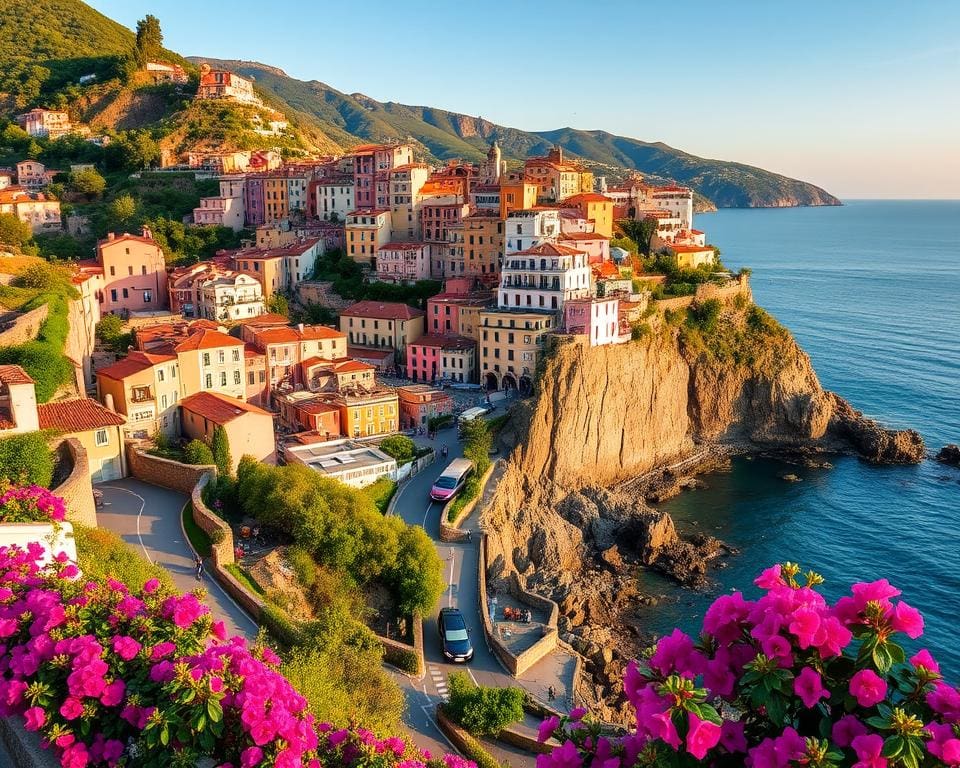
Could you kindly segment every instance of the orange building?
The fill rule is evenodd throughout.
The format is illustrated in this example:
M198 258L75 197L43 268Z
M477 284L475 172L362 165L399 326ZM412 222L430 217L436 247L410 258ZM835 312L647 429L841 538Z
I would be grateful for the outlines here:
M594 232L609 238L613 236L614 208L615 204L614 200L603 195L590 192L588 193L580 193L567 198L563 201L562 206L576 208L585 219L593 222Z
M506 219L510 212L518 210L527 210L533 208L537 202L537 184L531 181L518 180L501 182L500 203L500 219Z
M276 445L272 415L259 407L212 392L198 392L182 399L180 403L182 430L187 439L198 439L210 444L217 426L222 426L226 432L234 472L243 455L251 455L261 463L276 464Z

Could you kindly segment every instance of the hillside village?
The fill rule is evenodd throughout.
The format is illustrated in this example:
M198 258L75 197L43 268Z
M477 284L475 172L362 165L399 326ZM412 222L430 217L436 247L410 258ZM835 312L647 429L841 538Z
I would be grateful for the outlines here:
M590 345L621 344L635 338L653 296L693 275L686 293L698 282L731 280L693 221L693 195L689 187L648 185L637 175L611 186L557 148L510 171L494 141L483 164L452 160L439 168L418 162L412 146L398 143L358 145L343 155L285 162L269 151L193 154L177 168L216 177L221 194L201 199L193 214L193 227L223 227L246 235L241 246L186 266L171 267L151 231L111 232L97 243L95 258L71 262L72 281L86 299L84 337L93 338L102 316L117 315L133 329L132 344L115 364L93 366L92 348L79 363L84 390L125 420L125 436L145 439L161 433L173 440L211 437L193 426L198 417L210 424L223 401L243 402L235 421L260 425L236 430L246 436L242 452L272 463L278 456L274 431L289 445L338 439L349 452L354 441L422 427L455 409L447 387L525 394L533 391L538 362L553 335L573 336ZM59 202L43 194L54 172L26 159L0 177L4 208L38 233L60 225ZM339 301L329 281L315 280L323 264L339 258L356 264L364 283L404 287L434 283L443 289L421 301ZM195 99L259 104L252 82L231 72L203 67ZM37 108L17 116L16 122L33 137L50 137L74 130L65 114ZM268 311L279 296L287 306L328 306L338 325L292 324L288 315ZM114 455L95 478L108 480L122 471L122 456ZM182 69L150 63L157 76L182 81ZM659 270L646 271L637 252L657 255ZM642 246L625 237L625 231L645 233Z

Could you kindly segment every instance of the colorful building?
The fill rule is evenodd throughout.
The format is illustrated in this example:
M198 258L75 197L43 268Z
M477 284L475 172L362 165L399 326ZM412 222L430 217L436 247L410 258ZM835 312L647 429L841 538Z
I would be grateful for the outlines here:
M512 211L530 210L537 205L537 183L520 180L502 181L500 187L500 219L506 219Z
M554 312L501 309L485 309L480 312L479 345L479 367L480 382L486 390L511 389L526 393L530 391L539 358L543 351L544 340L547 334L556 328Z
M617 343L630 339L629 333L621 335L619 319L619 300L615 297L602 298L594 297L579 299L571 299L564 304L563 329L564 333L586 336L591 347Z
M400 411L400 425L402 429L410 429L418 427L427 427L430 419L436 417L451 414L453 410L453 401L450 395L442 390L433 387L427 384L415 384L396 388Z
M32 137L45 137L54 140L70 133L74 130L69 118L69 114L64 111L50 110L39 108L34 108L28 112L18 115L14 118L16 123Z
M524 180L537 184L537 202L545 204L550 204L584 192L593 192L593 174L580 163L564 160L562 147L554 146L546 156L526 159L524 166Z
M340 421L340 408L317 397L315 393L304 391L296 391L276 396L275 401L281 427L294 432L310 432L329 440L339 438L342 433Z
M389 209L358 209L347 214L345 222L345 231L346 253L356 262L364 266L375 267L379 249L391 241L391 215Z
M407 284L430 278L430 249L428 244L420 242L392 242L384 245L379 248L376 259L376 273L378 281L399 284Z
M196 99L224 99L243 104L262 106L261 100L256 96L252 81L237 74L223 69L215 69L206 64L201 64L199 87L196 95Z
M223 427L226 434L234 473L243 455L249 455L261 463L276 464L276 445L272 414L254 405L213 392L197 392L182 399L180 404L183 435L187 439L198 439L208 444L212 443L214 432L217 426Z
M436 382L441 380L460 383L476 383L476 339L463 336L424 335L409 345L407 357L407 375L415 381Z
M171 438L179 435L179 413L177 407L181 392L178 357L174 354L155 354L132 350L126 357L111 365L96 371L98 399L108 408L124 415L127 419L125 434L130 437L147 438L159 432Z
M538 245L542 243L555 241L561 234L561 218L559 209L549 208L537 208L512 211L505 220L505 249L504 253L505 257L509 255Z
M389 205L391 213L391 226L392 236L395 240L410 241L420 240L421 234L420 209L421 202L420 193L430 174L429 167L421 163L412 163L395 167L390 172L390 180Z
M578 210L585 219L593 223L593 231L608 238L612 237L613 233L614 211L614 201L606 196L591 192L587 192L574 195L563 200L562 205L566 207L572 207Z
M164 254L148 229L144 228L141 235L109 233L106 239L99 241L97 245L97 263L104 271L104 287L101 313L127 314L134 311L165 309L168 296Z
M393 302L361 301L341 310L339 320L341 333L346 334L348 345L380 347L389 347L395 350L398 360L402 365L408 345L424 334L424 312L403 303Z
M334 395L323 395L328 403L335 404L340 410L341 431L345 436L356 437L392 434L398 430L399 418L398 396L395 390L384 388L368 390L359 387L354 389L345 389Z
M0 213L12 215L22 222L28 224L34 234L59 232L62 228L61 213L61 206L59 201L39 192L16 185L0 189Z
M267 299L275 293L292 291L300 281L309 279L314 272L317 260L324 252L323 241L319 238L299 238L289 245L273 248L248 248L229 254L235 269L253 277L260 282L264 298Z
M220 196L201 198L199 207L194 209L193 214L194 223L198 225L208 225L226 227L238 232L244 228L246 220L244 205L244 194L245 178L236 178L220 179Z
M390 172L396 167L413 163L413 148L408 144L367 144L355 147L347 154L353 161L353 169L355 201L357 209L382 209L389 210L390 186Z
M586 252L563 245L547 242L507 256L504 262L498 296L498 304L501 308L561 310L567 300L586 297L592 294L591 273Z
M343 222L348 213L356 209L356 205L353 176L342 175L333 177L321 178L315 182L315 193L316 215L327 221Z

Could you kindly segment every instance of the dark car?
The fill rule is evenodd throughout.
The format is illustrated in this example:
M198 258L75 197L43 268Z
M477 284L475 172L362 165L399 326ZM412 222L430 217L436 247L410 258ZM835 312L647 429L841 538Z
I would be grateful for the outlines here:
M470 641L470 631L467 627L463 616L460 610L453 608L442 608L438 618L438 627L444 656L447 660L455 662L468 662L473 658L474 650Z

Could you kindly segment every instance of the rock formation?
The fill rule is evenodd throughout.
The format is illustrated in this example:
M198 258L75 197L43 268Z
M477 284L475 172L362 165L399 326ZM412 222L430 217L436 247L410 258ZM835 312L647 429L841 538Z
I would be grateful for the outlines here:
M943 463L957 467L960 467L960 446L953 444L948 444L941 449L936 456L937 460Z

